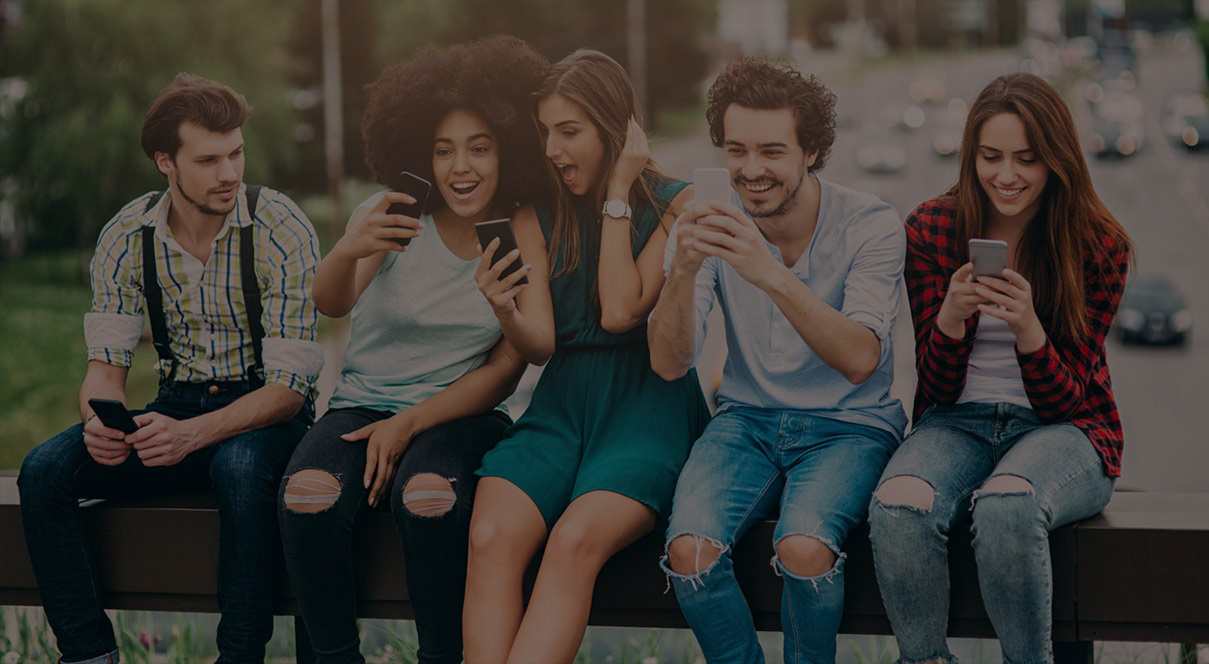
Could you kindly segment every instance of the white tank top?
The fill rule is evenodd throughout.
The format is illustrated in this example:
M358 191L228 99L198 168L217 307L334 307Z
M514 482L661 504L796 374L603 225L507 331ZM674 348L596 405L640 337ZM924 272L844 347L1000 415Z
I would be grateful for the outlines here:
M328 408L360 406L397 413L428 398L486 362L488 354L503 334L487 299L480 293L474 276L479 259L464 260L452 254L444 244L430 215L420 218L426 230L402 253L388 252L378 272L352 309L350 337L339 382ZM363 207L373 207L380 195L363 202Z
M1016 339L1006 322L992 316L983 314L980 318L969 359L965 387L956 403L992 403L1005 402L1032 409L1025 389L1015 347Z

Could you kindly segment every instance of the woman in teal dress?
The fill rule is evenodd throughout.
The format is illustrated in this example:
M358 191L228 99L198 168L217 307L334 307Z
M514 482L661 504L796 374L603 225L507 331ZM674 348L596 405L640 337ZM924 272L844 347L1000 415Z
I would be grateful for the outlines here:
M485 247L478 275L480 288L493 305L507 339L518 347L541 348L552 341L556 349L535 389L529 409L484 460L472 518L464 622L467 663L572 661L585 631L596 575L610 556L650 531L668 510L678 474L709 416L694 372L668 383L651 371L645 327L663 283L662 259L669 228L691 195L685 184L663 176L649 157L645 136L636 119L635 95L623 68L603 53L580 50L555 65L535 95L537 119L556 192L552 205L538 211L537 218L514 221L521 257L509 254L491 266L495 243ZM528 270L550 270L551 311L519 310L514 303L521 271L500 281L497 277L512 260L529 260ZM545 548L527 611L521 597L525 569L544 542Z

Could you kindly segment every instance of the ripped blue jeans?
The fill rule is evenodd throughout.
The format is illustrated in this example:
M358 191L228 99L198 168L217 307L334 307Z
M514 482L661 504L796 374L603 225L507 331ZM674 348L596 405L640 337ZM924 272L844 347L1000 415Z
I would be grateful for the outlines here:
M950 592L947 542L950 530L959 522L971 523L980 588L988 614L1000 641L1005 662L1017 664L1052 661L1052 575L1048 541L1048 531L1098 513L1111 497L1114 481L1105 475L1098 453L1082 430L1069 423L1042 425L1032 410L1008 403L970 403L934 406L925 412L887 467L871 505L870 526L878 582L901 655L900 662L955 661L946 645Z
M708 662L750 664L764 661L748 606L733 574L731 548L754 523L780 512L773 540L779 547L784 539L798 534L819 540L836 555L832 568L813 577L795 574L776 556L771 563L784 580L781 614L785 663L830 662L835 660L837 630L842 616L844 595L842 545L850 530L864 520L870 496L880 474L899 442L895 434L875 428L794 412L735 406L714 417L695 446L677 484L667 538L669 545L680 536L692 537L699 551L723 551L716 563L692 565L696 574L677 574L667 556L660 562Z

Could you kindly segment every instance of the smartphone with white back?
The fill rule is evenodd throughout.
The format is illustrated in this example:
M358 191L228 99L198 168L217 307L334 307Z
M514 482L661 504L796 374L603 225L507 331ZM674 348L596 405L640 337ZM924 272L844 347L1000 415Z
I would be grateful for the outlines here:
M716 202L728 204L732 202L733 192L729 170L724 168L699 168L694 171L693 181L694 191L694 200L707 204Z
M974 266L973 271L973 279L982 276L990 276L1002 278L1002 273L1007 265L1007 245L1005 241L999 240L971 238L969 242L969 257Z

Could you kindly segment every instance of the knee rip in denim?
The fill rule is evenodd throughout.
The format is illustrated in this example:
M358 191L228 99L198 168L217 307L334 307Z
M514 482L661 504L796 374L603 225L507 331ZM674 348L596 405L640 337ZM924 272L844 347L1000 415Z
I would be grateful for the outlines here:
M970 509L972 510L976 501L985 496L1021 496L1034 495L1035 490L1032 484L1026 479L1017 475L1003 474L990 477L980 489L975 491L972 496Z
M936 493L933 486L921 478L909 475L901 475L885 480L874 494L874 500L883 510L889 514L897 516L896 509L903 509L923 514L931 513Z
M326 471L314 467L297 471L288 477L284 493L284 502L286 510L293 513L317 513L331 508L338 500L342 486L339 478Z
M453 488L454 478L444 478L434 473L418 473L408 480L403 489L402 498L405 509L413 515L421 517L440 517L451 511L456 503L457 496Z
M823 537L812 533L813 534L792 534L784 536L774 544L774 555L769 562L777 576L787 576L796 580L809 581L817 593L820 582L834 583L834 578L840 574L847 554L841 551L830 538ZM818 575L807 575L799 574L788 568L783 561L782 546L794 546L795 538L802 538L801 543L808 539L814 540L820 543L836 557L829 569Z
M710 573L730 547L717 540L703 536L690 534L682 534L672 539L668 544L660 563L668 580L668 585L665 592L670 588L670 582L673 577L683 581L688 581L691 587L695 590L698 584L704 585L702 578ZM672 548L676 549L676 567L684 569L688 566L681 564L686 562L688 544L692 541L693 561L691 573L682 573L672 567ZM705 550L707 543L712 550ZM703 553L707 559L703 565Z

